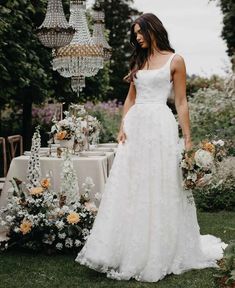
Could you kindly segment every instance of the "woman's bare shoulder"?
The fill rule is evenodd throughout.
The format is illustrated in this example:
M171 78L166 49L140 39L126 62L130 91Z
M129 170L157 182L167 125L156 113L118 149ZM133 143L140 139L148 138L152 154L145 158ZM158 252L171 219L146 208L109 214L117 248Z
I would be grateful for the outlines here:
M185 63L184 59L181 55L177 54L176 53L172 60L172 65L171 65L173 69L183 69L181 68L185 69Z

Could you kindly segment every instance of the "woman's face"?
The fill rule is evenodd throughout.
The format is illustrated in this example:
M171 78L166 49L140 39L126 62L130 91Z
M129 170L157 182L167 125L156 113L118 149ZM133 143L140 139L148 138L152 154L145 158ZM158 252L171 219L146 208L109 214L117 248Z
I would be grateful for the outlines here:
M143 35L142 33L141 26L140 28L139 24L135 24L134 29L134 33L136 37L137 42L138 42L142 49L143 48L148 48L148 44L146 40L145 40Z

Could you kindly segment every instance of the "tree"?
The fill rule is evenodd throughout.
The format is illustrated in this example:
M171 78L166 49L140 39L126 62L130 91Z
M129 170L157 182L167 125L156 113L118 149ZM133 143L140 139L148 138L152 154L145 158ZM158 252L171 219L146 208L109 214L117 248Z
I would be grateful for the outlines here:
M112 89L109 93L109 98L112 99L118 98L116 99L123 101L125 100L129 85L123 81L123 77L128 73L129 65L129 60L131 52L131 48L129 43L131 23L132 23L132 16L141 14L140 12L130 6L133 2L133 0L103 0L100 4L101 8L105 14L105 25L109 32L109 43L113 50L112 55L110 62L110 85Z
M0 9L0 36L1 40L0 49L0 67L1 71L0 82L0 103L2 108L7 104L11 106L15 111L23 109L22 128L22 133L24 137L25 148L28 149L31 143L32 131L32 103L41 103L46 98L52 96L60 97L68 95L75 95L68 88L69 79L59 79L55 72L52 71L51 62L52 58L50 49L44 48L35 35L35 28L41 24L45 16L46 4L46 0L41 1L31 0L33 1L21 0L3 0ZM60 90L56 88L60 82Z
M217 2L223 14L223 21L222 38L226 41L227 47L227 51L228 56L230 56L232 64L233 64L233 72L235 69L235 31L234 27L235 19L235 4L234 0L217 0Z

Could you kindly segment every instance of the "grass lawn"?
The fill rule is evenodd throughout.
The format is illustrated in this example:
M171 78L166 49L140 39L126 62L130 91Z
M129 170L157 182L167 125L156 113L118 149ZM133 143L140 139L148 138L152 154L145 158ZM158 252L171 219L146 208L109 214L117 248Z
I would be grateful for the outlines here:
M34 255L33 253L16 251L11 250L0 254L0 288L56 288L88 288L92 287L107 288L125 287L132 288L137 287L175 288L217 288L213 276L215 269L192 270L180 275L169 275L162 280L156 283L148 283L138 282L134 280L128 281L117 281L106 278L105 274L98 273L74 262L76 255L57 255L49 256L41 254ZM201 234L212 234L220 238L227 243L230 239L235 239L235 212L220 212L218 213L198 213L198 219L201 229Z

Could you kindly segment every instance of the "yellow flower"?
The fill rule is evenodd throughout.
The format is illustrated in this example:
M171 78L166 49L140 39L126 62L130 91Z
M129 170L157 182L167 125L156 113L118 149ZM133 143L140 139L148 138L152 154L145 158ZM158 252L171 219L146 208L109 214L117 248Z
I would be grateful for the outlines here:
M49 178L44 178L46 179L42 179L40 183L42 187L47 189L50 185L51 185L50 180Z
M63 139L67 136L67 132L65 131L60 131L62 132L58 132L56 135L57 140L65 140Z
M67 217L67 222L70 224L75 224L79 222L80 221L80 217L78 213L74 212L71 212Z
M23 220L20 226L20 230L22 233L24 235L30 232L32 227L32 223L28 220Z
M202 142L202 149L207 151L211 153L214 153L215 151L215 147L212 143L208 142L204 142L203 144Z
M33 187L35 188L31 188L30 193L32 195L39 195L43 193L44 189L41 187Z

